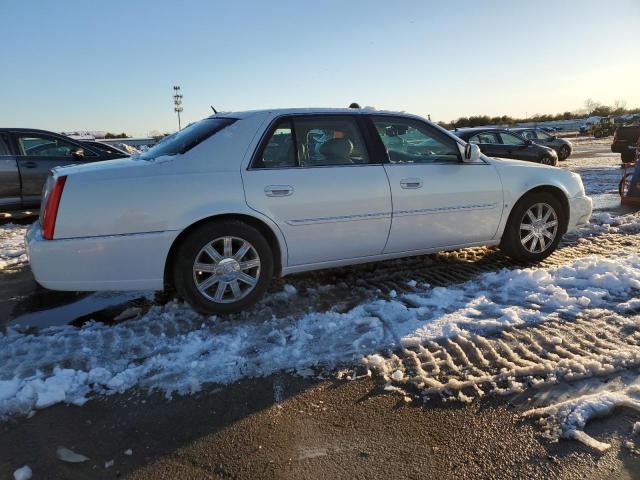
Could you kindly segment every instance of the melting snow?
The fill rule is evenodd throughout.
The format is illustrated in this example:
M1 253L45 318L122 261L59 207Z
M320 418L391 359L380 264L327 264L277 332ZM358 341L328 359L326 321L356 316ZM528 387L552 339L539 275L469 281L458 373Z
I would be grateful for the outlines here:
M0 226L0 271L21 266L27 263L27 257L24 242L25 233L27 228L25 226L10 224Z

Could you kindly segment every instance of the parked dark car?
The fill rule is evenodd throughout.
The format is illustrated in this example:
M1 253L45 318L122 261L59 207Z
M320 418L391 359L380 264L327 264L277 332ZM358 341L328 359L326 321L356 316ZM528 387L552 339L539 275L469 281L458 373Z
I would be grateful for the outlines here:
M456 129L453 133L466 142L477 145L486 156L514 159L535 162L547 165L557 166L558 157L554 150L548 147L536 144L514 132L503 129L477 127L477 128Z
M53 132L33 129L13 128L0 128L0 211L6 211L39 208L43 187L51 169L57 166L72 164L80 164L126 157L127 155L121 152L109 153L96 147Z
M522 136L524 138L530 140L534 143L551 148L558 154L558 160L563 161L567 159L571 155L572 149L572 144L567 140L556 136L540 128L523 128L512 128L510 131L515 132Z
M640 125L619 126L616 130L611 147L612 152L621 154L621 159L623 163L631 163L635 161L636 155L636 147L640 134Z

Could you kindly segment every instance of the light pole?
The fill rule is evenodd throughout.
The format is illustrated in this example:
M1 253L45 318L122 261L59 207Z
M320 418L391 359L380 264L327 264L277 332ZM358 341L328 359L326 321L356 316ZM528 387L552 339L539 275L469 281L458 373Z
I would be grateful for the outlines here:
M178 125L180 131L181 129L181 121L180 114L183 110L182 103L183 96L180 92L180 86L173 86L174 92L173 98L174 100L174 110L177 114L178 118Z

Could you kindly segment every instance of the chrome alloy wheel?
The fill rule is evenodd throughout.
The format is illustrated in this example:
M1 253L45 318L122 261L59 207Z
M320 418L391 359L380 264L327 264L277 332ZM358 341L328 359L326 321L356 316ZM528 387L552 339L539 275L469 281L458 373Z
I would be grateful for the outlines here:
M261 263L257 251L251 243L238 237L225 236L216 239L204 246L196 256L193 266L193 278L198 291L208 300L218 303L233 303L247 296L255 287L259 280Z
M536 203L527 210L523 216L519 229L521 243L526 250L531 253L539 253L543 252L552 244L558 233L558 218L554 209L548 203Z
M540 163L544 165L555 166L555 162L553 158L554 157L548 156L544 156L540 162Z

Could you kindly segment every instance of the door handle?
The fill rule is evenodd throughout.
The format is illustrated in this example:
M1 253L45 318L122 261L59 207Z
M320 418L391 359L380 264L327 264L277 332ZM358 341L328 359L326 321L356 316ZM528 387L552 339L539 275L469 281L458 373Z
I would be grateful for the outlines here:
M401 187L404 189L417 189L422 187L423 183L421 179L415 178L409 178L405 179L402 179L400 182Z
M26 168L35 168L37 167L37 163L32 161L30 161L22 163L22 166Z
M272 197L280 197L289 196L294 193L294 188L289 185L269 185L264 188L265 195Z

